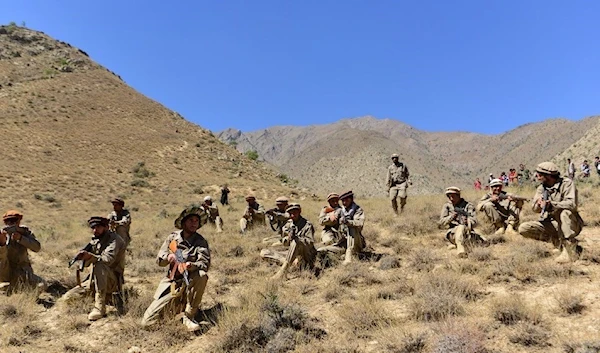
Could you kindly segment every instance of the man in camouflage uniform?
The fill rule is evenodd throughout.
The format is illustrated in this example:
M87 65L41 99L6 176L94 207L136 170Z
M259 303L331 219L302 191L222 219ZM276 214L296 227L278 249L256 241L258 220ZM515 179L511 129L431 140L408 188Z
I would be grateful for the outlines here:
M538 179L542 184L537 189L532 204L533 212L541 213L539 221L523 222L518 230L521 235L527 238L549 242L562 252L555 260L560 263L574 261L578 258L580 250L576 237L582 231L583 221L577 210L577 191L574 183L571 179L561 177L557 166L551 162L542 162L536 168Z
M388 167L386 179L386 183L393 210L396 215L398 214L397 196L400 198L400 212L402 212L406 203L407 197L407 189L410 182L408 169L404 163L400 162L398 154L393 154L391 157L393 163Z
M40 244L33 233L27 227L20 224L23 216L21 213L15 210L9 210L3 216L4 227L0 233L0 293L8 293L12 291L16 288L24 285L31 286L37 286L41 289L45 288L45 283L42 278L34 274L28 254L28 250L35 252L39 252L41 248Z
M462 198L460 194L461 190L457 187L448 187L445 192L448 201L443 207L441 213L439 222L440 226L449 228L446 234L446 239L457 248L457 256L461 258L465 258L469 255L467 253L475 242L481 241L481 238L472 231L477 223L475 209L473 205Z
M205 222L215 225L217 233L221 233L223 231L222 229L223 223L222 219L219 214L219 210L216 204L212 200L212 196L206 196L203 200L202 207L206 216Z
M83 261L84 267L92 266L92 272L85 281L65 294L63 300L67 301L73 298L82 296L93 293L95 296L95 304L93 310L89 313L88 318L92 322L106 316L106 301L115 293L119 293L122 289L125 260L126 246L125 242L120 236L109 229L109 219L102 217L92 217L88 220L88 224L92 230L93 237L88 246L78 252L74 259Z
M318 251L328 251L336 253L345 253L345 257L343 264L351 263L353 255L358 255L366 246L365 240L362 233L365 218L363 209L354 202L354 195L352 191L348 191L340 195L340 199L342 202L342 207L341 212L333 214L332 222L338 222L340 232L342 235L339 241L327 246L319 248Z
M154 300L146 310L141 323L144 327L150 326L158 322L160 317L167 312L176 315L183 310L182 322L189 331L195 331L200 329L200 325L195 320L207 283L208 277L207 272L210 268L211 260L209 246L205 238L197 232L201 225L202 208L190 207L183 210L175 222L175 228L179 229L168 236L163 243L158 253L157 264L162 267L169 266L169 270L166 277L161 280L154 295ZM178 250L184 261L178 262L177 257ZM172 252L174 247L177 252Z
M523 199L508 193L502 190L503 184L500 179L493 179L490 184L490 191L483 196L478 205L477 209L485 214L490 221L494 224L495 230L495 234L502 234L506 233L512 235L517 235L516 228L519 223L519 217L521 209L523 205Z
M289 267L296 259L300 259L302 265L312 269L314 266L317 252L314 246L314 226L301 215L301 205L294 203L288 206L286 210L291 217L283 227L282 232L283 236L288 239L284 242L289 244L289 248L285 254L278 253L277 256L271 256L269 257L277 260L283 264L280 270L273 277L273 279L284 279Z
M283 234L283 227L289 219L289 215L286 210L289 201L286 197L282 196L276 199L276 207L268 210L265 213L272 230L276 232L278 235L264 238L262 241L266 243L272 243L272 246L276 246L281 245L284 239Z
M113 207L113 211L108 215L109 223L111 231L115 232L120 235L125 242L127 248L131 241L130 234L131 216L129 211L124 208L125 203L122 199L116 198L111 201Z
M240 229L242 234L258 225L265 225L265 211L264 207L256 202L256 198L252 195L248 195L245 199L248 204L246 208L243 216L240 220Z
M339 195L336 193L330 193L327 197L328 206L324 206L321 210L319 216L319 224L324 227L321 236L321 243L326 246L334 243L340 241L343 236L339 231L339 220L342 209L339 203Z

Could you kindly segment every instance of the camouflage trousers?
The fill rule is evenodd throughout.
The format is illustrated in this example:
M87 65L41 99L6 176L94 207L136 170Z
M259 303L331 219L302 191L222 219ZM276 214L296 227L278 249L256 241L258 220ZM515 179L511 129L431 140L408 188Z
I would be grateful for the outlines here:
M67 301L77 297L81 297L89 294L102 293L109 296L117 292L121 289L123 282L122 274L119 273L110 268L107 264L99 262L92 265L92 271L81 284L81 286L77 286L65 293L62 299Z
M365 240L361 233L355 228L349 227L349 238L342 236L336 241L333 244L321 247L317 250L320 252L325 251L336 253L344 253L348 248L352 249L352 253L357 254L361 252L366 246Z
M312 243L308 244L293 240L291 242L287 251L283 250L277 251L278 250L262 249L260 255L264 259L273 260L279 264L289 263L290 264L298 258L302 261L303 265L313 268L316 258L317 251Z
M131 241L131 239L128 228L123 226L118 226L115 231L124 241L125 242L125 246L128 247Z
M6 246L2 246L0 249L0 293L6 293L20 287L27 287L44 286L45 282L42 278L34 274L32 267L29 265L18 266L11 264L8 258L8 250Z
M559 247L564 239L573 239L581 232L583 225L583 221L578 213L567 210L563 210L558 213L554 213L551 219L543 221L532 221L523 223L519 226L518 231L523 237L552 243L557 247Z
M484 242L484 240L481 236L474 232L468 227L464 225L457 225L447 231L446 235L446 239L452 244L456 246L458 256L463 256L467 254L475 244Z
M245 232L252 229L256 226L260 225L264 225L264 222L258 222L255 220L249 220L245 218L241 218L239 222L240 226L240 230L243 232Z
M207 221L207 224L211 224L215 226L217 231L218 232L222 232L223 222L221 217L220 216L216 216L214 220L209 218Z
M184 283L175 282L166 277L161 280L157 288L153 297L153 301L146 310L140 324L145 327L156 324L163 315L168 314L177 314L183 311L184 305L186 314L191 318L196 314L201 303L208 279L207 272L201 271L194 271L189 273L190 277L190 282L189 287Z
M521 209L516 202L512 202L498 206L491 202L485 202L482 210L487 217L496 227L496 228L503 227L510 224L514 227L517 227L519 223L519 218Z
M401 201L401 203L406 200L407 196L407 181L404 181L400 183L393 186L389 189L389 196L390 200L394 200L398 197L400 197Z

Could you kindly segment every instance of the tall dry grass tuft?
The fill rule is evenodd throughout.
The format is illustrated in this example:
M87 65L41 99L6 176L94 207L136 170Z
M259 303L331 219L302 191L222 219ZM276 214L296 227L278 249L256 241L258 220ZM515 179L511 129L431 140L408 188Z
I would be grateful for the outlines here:
M585 307L583 303L584 298L582 294L574 292L572 288L565 288L561 290L557 290L554 294L554 299L556 302L561 313L565 315L581 314Z
M487 353L492 351L486 348L485 343L486 339L485 334L479 327L472 323L450 321L441 325L436 336L432 340L431 347L432 345L431 353Z
M382 306L380 301L373 297L369 296L362 296L354 303L348 303L344 304L337 310L337 314L343 322L343 326L360 337L367 337L375 330L379 328L386 327L392 324L394 320Z
M529 307L520 296L511 295L497 298L493 300L491 305L492 315L495 320L505 325L514 325L523 322L528 322L534 324L539 324L542 319L541 315L535 310Z

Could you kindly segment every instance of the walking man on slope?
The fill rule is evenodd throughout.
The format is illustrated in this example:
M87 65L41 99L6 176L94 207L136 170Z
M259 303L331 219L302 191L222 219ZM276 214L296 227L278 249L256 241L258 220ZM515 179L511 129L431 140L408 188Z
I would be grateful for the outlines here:
M410 175L408 169L404 163L400 162L398 154L391 154L392 164L388 167L386 179L386 183L393 210L396 215L398 214L398 208L397 197L400 197L400 212L402 212L406 203L407 197L407 191L408 185L412 183L409 178Z

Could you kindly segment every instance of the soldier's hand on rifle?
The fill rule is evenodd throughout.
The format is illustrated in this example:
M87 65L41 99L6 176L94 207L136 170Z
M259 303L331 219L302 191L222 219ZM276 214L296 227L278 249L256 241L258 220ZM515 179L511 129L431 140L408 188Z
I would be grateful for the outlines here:
M495 194L492 194L490 198L491 203L492 202L496 202L499 201L499 196Z
M77 258L80 260L86 261L92 258L93 255L89 252L84 250L80 250L78 254L77 253Z
M176 262L177 260L175 254L171 253L169 255L168 253L167 259L170 264L172 264Z
M191 262L185 262L183 263L179 263L177 269L179 273L184 273L185 271L190 269L192 265Z

